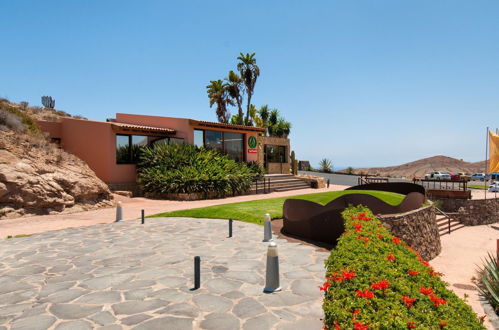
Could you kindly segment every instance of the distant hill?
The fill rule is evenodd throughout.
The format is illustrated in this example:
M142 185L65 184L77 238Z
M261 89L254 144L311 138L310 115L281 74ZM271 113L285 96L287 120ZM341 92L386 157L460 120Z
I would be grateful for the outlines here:
M57 121L61 117L69 117L81 119L88 119L78 115L72 115L62 110L53 109L44 107L35 106L31 106L26 102L15 103L3 98L0 98L0 105L4 107L9 107L14 108L20 111L30 117L36 120Z
M485 161L477 162L466 162L462 160L440 155L422 159L396 166L373 168L360 168L354 169L354 174L362 174L395 177L403 177L407 178L422 177L427 173L434 171L459 172L465 172L471 174L478 172L484 172L485 166Z

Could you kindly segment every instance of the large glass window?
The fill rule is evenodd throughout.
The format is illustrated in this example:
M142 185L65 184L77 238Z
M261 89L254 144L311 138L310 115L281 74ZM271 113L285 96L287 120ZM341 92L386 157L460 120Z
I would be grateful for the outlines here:
M194 132L194 144L198 147L202 147L214 149L218 150L222 153L226 154L232 159L238 161L244 161L244 134L240 133L222 132L218 131L204 130L195 129Z
M286 148L287 150L286 146L266 145L265 146L265 153L266 161L269 163L286 163L287 161Z
M219 150L221 152L223 152L223 132L205 130L205 147L208 148Z
M239 161L244 161L244 153L243 142L244 138L243 134L239 133L232 133L224 132L224 150L227 155L232 159Z
M130 164L137 163L140 158L140 152L141 148L151 145L155 143L182 143L184 139L165 137L165 138L154 136L126 135L116 135L116 162L119 164Z
M202 130L194 130L194 145L199 148L202 147L204 147L204 131Z

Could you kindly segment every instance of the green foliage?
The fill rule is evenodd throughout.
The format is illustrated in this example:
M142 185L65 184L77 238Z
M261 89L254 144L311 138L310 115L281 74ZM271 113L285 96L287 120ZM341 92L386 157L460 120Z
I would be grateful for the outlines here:
M478 287L479 295L490 303L494 310L499 316L499 270L498 263L496 259L493 255L489 253L488 258L485 259L483 268L479 268L478 273Z
M352 175L354 171L354 168L352 167L347 167L346 169L346 173L350 175Z
M245 164L234 161L214 150L208 149L199 149L190 144L160 143L150 147L142 148L139 165L139 181L143 186L145 191L158 194L171 193L216 193L217 197L222 197L245 192L249 189L254 175Z
M18 131L25 131L30 134L39 136L43 134L42 133L37 123L34 119L24 112L10 105L6 102L0 102L0 113L2 113L0 120L0 125L4 125ZM21 121L24 127L18 125L19 121ZM18 119L12 117L12 115L16 116Z
M326 262L326 281L321 288L325 293L323 308L325 312L325 325L327 329L334 329L336 325L343 329L362 328L366 324L371 329L405 329L413 324L416 328L431 329L484 329L469 306L448 289L437 273L406 243L391 235L381 222L374 217L371 211L363 207L350 207L342 213L345 223L346 232L339 238L337 245Z
M282 218L283 205L286 199L302 199L307 200L324 205L343 195L360 193L361 194L368 194L376 197L392 205L399 205L405 197L405 195L388 192L378 191L356 190L346 190L342 191L334 191L285 197L226 204L212 206L194 209L182 210L159 214L154 216L177 217L211 218L226 219L233 219L253 223L262 224L263 215L268 212L272 218Z
M290 156L291 162L291 171L293 175L297 175L298 161L296 160L295 153L296 152L292 151Z
M328 159L324 158L319 163L319 169L321 172L330 173L332 170L332 161Z
M261 179L264 177L265 173L265 169L256 161L253 161L245 163L248 167L250 171L253 175L253 180L257 179Z
M227 108L227 104L234 104L232 100L229 95L228 85L221 80L217 80L215 81L210 81L210 84L206 86L207 92L210 102L210 108L216 103L217 106L216 111L218 121L222 123L229 123L230 114Z
M291 127L291 123L286 121L280 114L277 109L272 109L268 114L268 120L266 123L266 128L269 136L282 137L287 137L290 133Z

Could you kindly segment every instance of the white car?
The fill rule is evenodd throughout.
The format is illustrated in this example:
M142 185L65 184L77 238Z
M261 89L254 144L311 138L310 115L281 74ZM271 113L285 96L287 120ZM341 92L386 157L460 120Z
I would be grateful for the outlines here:
M480 181L484 181L488 178L487 177L485 173L476 173L471 176L471 180Z
M436 171L426 174L425 175L425 179L436 180L451 180L451 177L449 173L448 172Z
M496 181L491 184L490 184L489 188L489 192L499 192L499 181Z

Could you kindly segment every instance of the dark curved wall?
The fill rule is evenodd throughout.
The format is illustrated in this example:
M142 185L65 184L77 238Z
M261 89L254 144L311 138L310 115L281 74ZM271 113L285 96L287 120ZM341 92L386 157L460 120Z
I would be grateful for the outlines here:
M393 214L411 211L421 207L425 201L425 193L423 187L412 183L400 183L375 183L352 187L345 190L378 190L399 193L407 195L399 205L393 206L371 195L363 194L352 194L344 195L332 201L324 206L310 201L295 199L287 199L283 206L283 230L285 233L331 244L335 244L338 238L345 231L341 212L350 205L356 206L363 205L367 207L375 214Z

